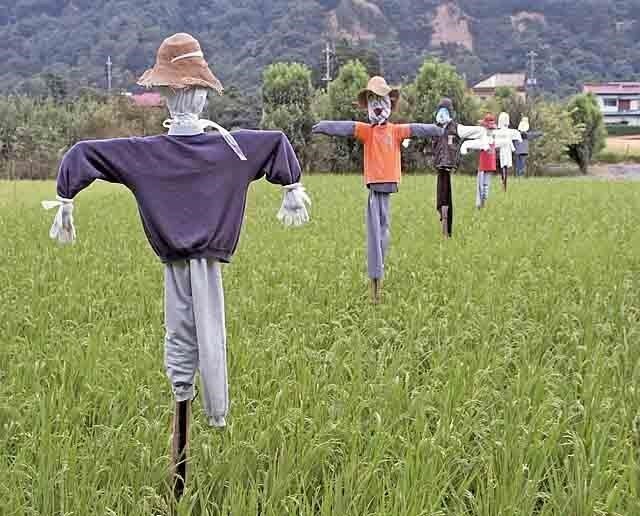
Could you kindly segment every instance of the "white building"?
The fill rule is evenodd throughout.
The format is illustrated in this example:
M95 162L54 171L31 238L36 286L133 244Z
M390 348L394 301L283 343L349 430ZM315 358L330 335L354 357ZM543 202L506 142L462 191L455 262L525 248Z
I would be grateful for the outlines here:
M640 126L640 82L612 82L599 84L593 83L588 83L583 86L583 92L594 94L597 98L606 124L620 124L636 126Z

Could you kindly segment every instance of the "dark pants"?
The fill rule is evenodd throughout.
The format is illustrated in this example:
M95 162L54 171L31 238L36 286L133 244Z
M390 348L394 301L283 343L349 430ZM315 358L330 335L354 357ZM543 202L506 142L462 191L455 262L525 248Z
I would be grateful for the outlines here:
M527 157L529 157L525 154L516 154L516 160L515 165L517 176L524 176L525 174Z
M438 169L437 184L437 192L436 207L442 221L442 206L448 206L447 223L447 231L450 236L452 234L453 218L452 190L451 181L451 169Z

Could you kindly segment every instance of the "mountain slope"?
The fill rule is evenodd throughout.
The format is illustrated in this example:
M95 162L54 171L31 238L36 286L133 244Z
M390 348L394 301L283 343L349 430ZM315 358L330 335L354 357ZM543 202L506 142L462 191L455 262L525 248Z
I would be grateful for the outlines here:
M527 0L459 0L453 3L434 0L185 0L16 0L12 5L0 6L0 37L7 47L0 61L0 89L5 91L19 87L37 89L40 83L28 79L42 72L53 72L69 78L71 86L104 86L104 64L108 55L112 55L115 87L126 87L153 62L155 51L162 38L176 31L189 31L201 40L211 66L225 84L252 91L258 88L262 68L273 61L297 60L320 70L325 39L346 39L377 51L387 76L394 81L412 77L426 55L435 54L452 61L471 82L493 72L524 70L528 50L538 51L542 85L558 93L570 92L583 79L635 79L640 75L640 0L605 2L601 0L541 0L534 4Z

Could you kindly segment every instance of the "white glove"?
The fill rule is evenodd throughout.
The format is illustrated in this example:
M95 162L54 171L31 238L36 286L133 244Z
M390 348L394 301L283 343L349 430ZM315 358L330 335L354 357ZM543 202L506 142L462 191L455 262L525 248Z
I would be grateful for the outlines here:
M408 148L411 142L411 140L409 139L404 139L402 143L402 144L405 149Z
M62 244L74 243L76 238L76 231L74 226L73 213L73 201L69 199L65 199L58 196L56 201L42 201L43 208L47 210L57 207L58 209L49 233L50 238L56 240Z
M277 215L278 220L287 226L299 226L304 224L309 221L309 216L306 205L307 204L311 205L311 201L304 188L300 183L296 183L284 187L285 191L282 204Z

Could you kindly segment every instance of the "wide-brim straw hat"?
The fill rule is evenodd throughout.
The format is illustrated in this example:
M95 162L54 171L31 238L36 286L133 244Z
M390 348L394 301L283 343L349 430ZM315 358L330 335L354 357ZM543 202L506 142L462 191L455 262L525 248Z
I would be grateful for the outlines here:
M178 89L197 86L215 90L221 95L223 91L223 86L210 69L205 59L199 42L191 35L184 33L177 33L163 41L158 50L155 64L153 68L146 71L137 82L140 86L149 88L163 86Z
M484 118L478 123L482 126L488 129L495 129L497 128L495 116L491 114L486 114Z
M367 87L360 91L357 98L358 106L363 109L367 109L367 97L370 92L381 97L389 96L391 100L391 107L393 111L396 108L400 97L400 90L389 86L384 78L379 76L374 76L368 82Z

